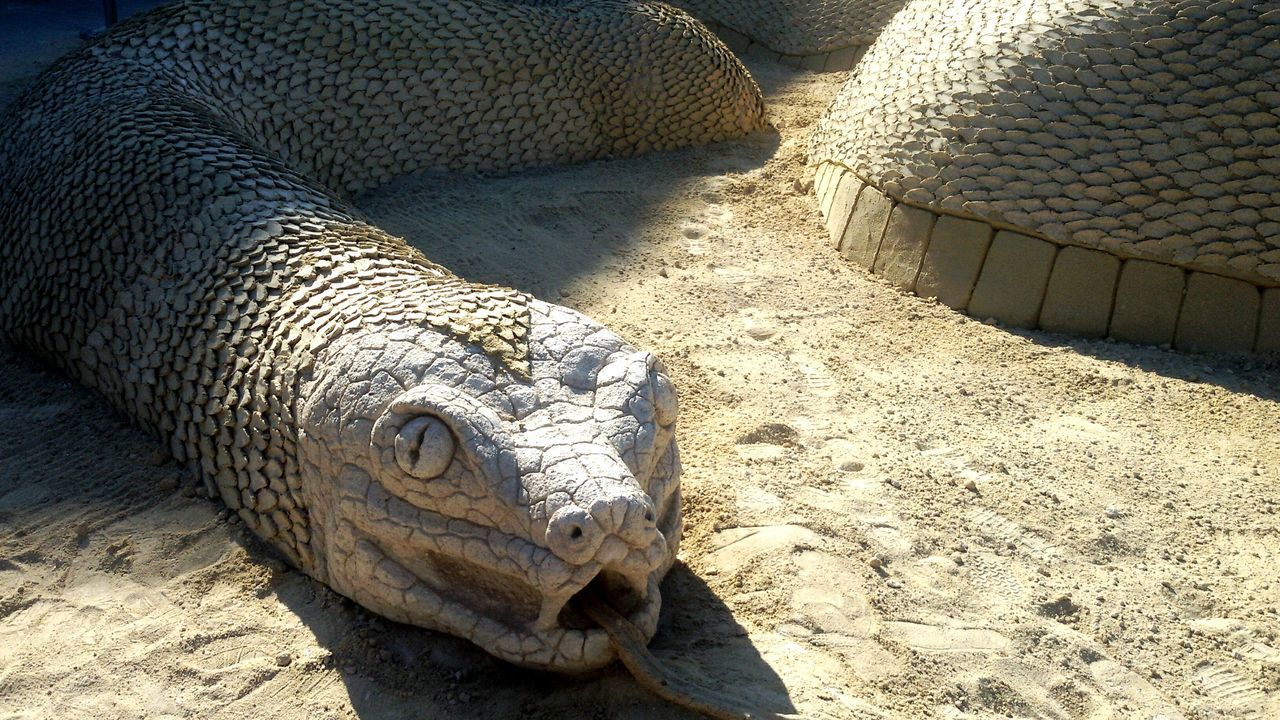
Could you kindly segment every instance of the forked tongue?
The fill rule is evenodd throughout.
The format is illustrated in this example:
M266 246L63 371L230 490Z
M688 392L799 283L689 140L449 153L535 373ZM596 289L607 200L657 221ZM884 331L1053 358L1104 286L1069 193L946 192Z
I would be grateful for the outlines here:
M720 693L708 688L696 686L677 676L670 674L649 651L644 633L596 592L579 593L575 600L577 609L606 631L620 660L641 686L664 700L718 720L798 720L799 716L762 711L737 709L739 704Z

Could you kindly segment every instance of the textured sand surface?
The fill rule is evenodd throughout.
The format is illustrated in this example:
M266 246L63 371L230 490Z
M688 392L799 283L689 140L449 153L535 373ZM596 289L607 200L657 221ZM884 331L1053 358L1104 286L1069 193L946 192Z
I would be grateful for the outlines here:
M1280 365L1274 357L1219 358L999 329L899 291L838 259L806 183L806 136L844 80L753 61L778 131L755 140L639 159L538 172L496 181L449 176L408 180L361 201L374 220L466 278L507 284L581 310L664 357L681 391L687 527L681 564L664 585L664 617L652 650L669 665L752 704L816 718L1271 718L1280 709ZM6 350L0 375L0 718L638 718L683 716L641 692L620 669L579 680L516 670L459 640L382 621L286 567L167 460L160 447L84 390Z

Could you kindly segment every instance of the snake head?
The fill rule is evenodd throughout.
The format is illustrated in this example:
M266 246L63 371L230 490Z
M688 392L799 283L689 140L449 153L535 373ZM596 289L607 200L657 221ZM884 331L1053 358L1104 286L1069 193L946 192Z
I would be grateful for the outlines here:
M660 604L658 583L674 561L680 534L679 460L674 435L678 399L668 376L654 355L639 351L587 318L563 308L536 302L530 305L526 375L513 372L477 346L425 326L363 332L342 338L317 361L318 372L304 399L299 447L302 485L310 518L314 567L304 568L344 595L389 618L466 637L497 657L522 665L566 671L589 670L609 663L615 655L605 632L575 609L574 596L584 592L603 597L649 637L655 632Z

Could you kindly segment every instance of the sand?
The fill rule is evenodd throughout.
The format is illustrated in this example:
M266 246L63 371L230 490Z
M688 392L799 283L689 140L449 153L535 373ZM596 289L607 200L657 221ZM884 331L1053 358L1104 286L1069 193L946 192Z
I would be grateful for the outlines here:
M1280 718L1280 360L1274 357L1213 357L999 328L898 291L837 258L807 186L806 136L844 79L748 60L768 99L774 131L746 141L631 160L545 170L500 180L431 176L405 180L360 200L373 219L467 278L507 284L583 311L664 358L681 391L686 529L680 563L663 586L665 613L651 650L672 669L751 706L813 718ZM512 668L460 640L383 621L284 565L146 436L85 390L12 349L0 352L0 718L618 718L691 717L645 694L620 668L574 679ZM0 103L12 96L30 62L7 56Z

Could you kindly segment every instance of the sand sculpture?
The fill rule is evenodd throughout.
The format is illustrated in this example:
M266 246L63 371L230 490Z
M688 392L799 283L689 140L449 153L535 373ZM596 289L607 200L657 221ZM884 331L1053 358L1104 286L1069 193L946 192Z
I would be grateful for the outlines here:
M0 120L0 229L10 241L0 249L0 328L5 338L53 361L163 438L246 523L301 569L384 616L461 635L513 663L572 672L600 667L620 655L632 666L657 623L658 583L674 559L680 528L675 393L659 362L583 316L506 289L466 283L363 220L346 198L396 176L429 168L491 173L712 142L742 136L764 125L762 98L746 70L706 28L667 6L622 2L564 2L187 0L134 19L57 64ZM1280 10L1275 3L951 3L923 0L892 16L812 139L819 206L843 255L919 294L1015 325L1216 351L1280 348L1280 247L1276 67ZM732 44L755 44L785 62L815 69L850 68L901 2L816 3L797 8L686 1Z
M911 3L887 24L812 136L811 158L817 165L816 190L833 239L845 257L916 293L1009 325L1208 351L1272 351L1280 346L1280 3L1129 1L995 3L924 0Z
M363 220L345 198L397 175L429 168L499 173L534 165L613 157L740 136L763 125L762 100L753 80L721 43L683 13L658 4L570 2L528 6L461 1L195 0L168 5L127 22L50 69L0 120L0 287L0 329L7 340L49 359L151 430L257 533L302 570L386 617L458 634L512 663L571 672L600 667L616 656L605 631L576 613L570 599L584 590L602 598L647 638L655 629L660 599L656 585L674 560L681 529L675 393L659 362L583 316L510 290L467 283Z

